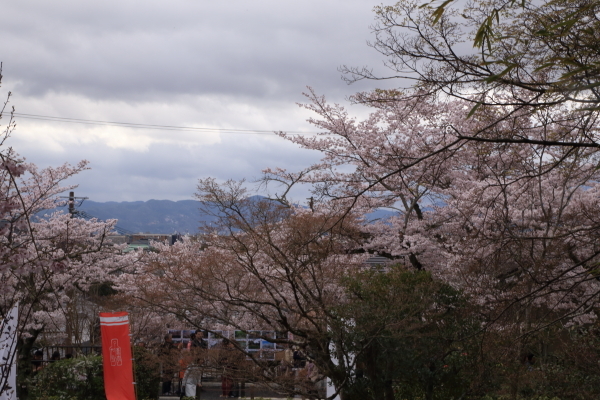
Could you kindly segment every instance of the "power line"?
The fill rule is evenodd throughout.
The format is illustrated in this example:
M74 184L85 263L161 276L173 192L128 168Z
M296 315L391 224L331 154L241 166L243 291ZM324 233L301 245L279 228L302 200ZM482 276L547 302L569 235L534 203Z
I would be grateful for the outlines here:
M77 210L75 214L81 216L87 220L95 219L98 220L102 220L82 210ZM134 234L134 232L116 225L113 228L116 232L122 235L130 235Z
M260 134L266 134L273 135L274 131L263 130L241 129L213 128L189 127L184 126L162 125L144 124L124 122L81 119L49 116L43 115L20 113L14 112L13 115L19 118L54 122L76 123L80 124L106 126L114 126L138 129L169 130L174 131L208 132L225 133ZM318 132L294 132L290 131L286 134L303 135L314 135Z
M96 219L100 221L101 219L94 216L90 214L83 210L76 210L76 206L78 209L88 197L75 197L74 191L70 191L68 196L60 196L60 198L64 198L68 199L68 211L72 218L75 216L80 216L87 220ZM119 226L115 225L113 228L116 232L122 235L130 235L135 233ZM80 200L78 204L76 204L76 200Z

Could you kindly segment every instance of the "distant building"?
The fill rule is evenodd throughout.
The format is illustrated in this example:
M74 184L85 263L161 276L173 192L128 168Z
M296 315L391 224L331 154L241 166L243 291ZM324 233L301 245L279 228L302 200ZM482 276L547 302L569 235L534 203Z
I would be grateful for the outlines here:
M172 245L177 241L181 239L181 234L161 234L139 233L136 234L126 235L111 235L108 239L112 244L117 245L127 244L126 252L138 249L149 250L151 247L150 242L157 242L165 243Z

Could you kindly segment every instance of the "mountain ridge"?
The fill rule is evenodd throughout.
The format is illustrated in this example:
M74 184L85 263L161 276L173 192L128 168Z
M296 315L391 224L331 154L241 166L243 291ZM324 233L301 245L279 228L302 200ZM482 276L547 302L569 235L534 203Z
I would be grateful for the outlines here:
M182 200L178 201L166 200L151 200L145 201L119 202L112 201L104 202L85 201L76 209L103 220L118 219L118 226L133 232L174 234L172 233L191 234L197 233L202 222L211 220L208 216L203 216L199 210L199 202L195 200Z
M196 234L203 223L213 221L214 217L200 213L200 202L196 200L181 200L177 201L167 200L156 200L152 199L145 201L115 202L117 201L99 202L86 200L75 208L90 216L96 217L102 220L117 219L118 227L137 233L172 234L176 233L185 234ZM368 214L368 220L384 219L396 213L385 210L377 210ZM58 209L68 212L66 206Z

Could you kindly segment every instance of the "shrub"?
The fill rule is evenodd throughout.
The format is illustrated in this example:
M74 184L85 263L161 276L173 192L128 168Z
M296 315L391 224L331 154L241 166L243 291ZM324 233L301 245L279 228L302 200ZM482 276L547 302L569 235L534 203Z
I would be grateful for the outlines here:
M102 356L83 356L75 358L62 360L51 363L29 380L29 400L105 400L102 360ZM155 355L143 348L135 347L134 352L136 367L137 398L142 400L157 399L160 382L159 363Z
M153 354L145 348L137 346L133 348L133 352L135 361L135 372L137 391L137 399L144 400L158 399L158 395L161 382L160 371L160 363L156 355Z
M103 380L102 357L98 356L83 356L78 358L66 359L53 362L47 366L31 379L29 387L30 389L30 400L105 400Z

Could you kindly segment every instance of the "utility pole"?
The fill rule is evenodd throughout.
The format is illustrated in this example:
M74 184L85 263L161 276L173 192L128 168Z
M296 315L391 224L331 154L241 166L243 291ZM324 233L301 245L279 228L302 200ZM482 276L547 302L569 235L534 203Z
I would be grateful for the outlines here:
M72 218L75 213L75 207L74 202L75 198L74 193L72 190L69 194L69 200L68 202L69 212Z
M71 217L72 219L77 213L78 215L78 212L75 208L75 202L76 200L80 200L82 201L78 204L80 205L85 200L89 198L87 197L75 197L74 191L70 191L68 197L62 196L59 198L67 198L68 200L68 210Z

